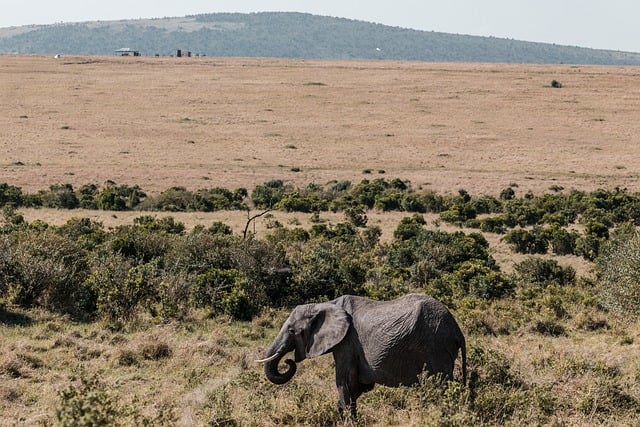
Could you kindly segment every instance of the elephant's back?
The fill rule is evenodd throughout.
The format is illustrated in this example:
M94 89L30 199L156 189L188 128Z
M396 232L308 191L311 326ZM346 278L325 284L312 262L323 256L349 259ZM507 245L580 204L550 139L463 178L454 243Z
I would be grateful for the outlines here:
M361 343L367 367L362 367L368 381L391 386L415 384L417 377L425 368L431 372L442 372L449 373L453 365L440 360L442 351L449 353L446 348L452 346L452 327L458 328L451 314L445 306L434 298L421 294L410 294L392 301L381 302L359 297L345 298L340 302L351 315L354 328Z

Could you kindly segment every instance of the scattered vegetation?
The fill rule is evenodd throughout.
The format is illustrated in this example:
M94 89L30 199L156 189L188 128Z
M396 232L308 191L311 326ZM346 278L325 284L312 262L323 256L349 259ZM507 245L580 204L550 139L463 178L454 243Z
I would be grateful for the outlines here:
M335 212L358 208L415 213L437 213L442 221L461 227L474 228L487 233L504 234L504 240L516 253L535 254L577 255L593 262L612 229L627 223L637 225L640 221L640 195L619 188L586 192L574 190L565 193L562 188L551 188L552 193L536 196L532 194L517 195L514 186L506 187L498 197L483 195L474 197L461 188L456 195L439 195L427 190L415 190L410 182L397 179L362 179L357 185L350 182L331 182L325 185L309 184L303 188L298 188L279 179L275 179L256 186L251 193L242 187L233 191L223 188L200 189L192 191L182 187L172 187L155 196L149 196L138 186L119 185L109 180L102 188L96 184L86 184L76 190L69 184L53 185L34 194L24 194L20 188L4 183L0 185L0 207L44 207L66 209L84 208L120 211L132 210L176 212L231 210L246 210L251 206L256 208L308 213L327 211Z
M311 301L328 300L347 293L387 300L411 291L431 293L451 307L467 335L470 372L468 387L425 376L417 386L394 389L379 387L361 398L359 425L493 425L519 423L539 425L636 424L640 419L638 320L640 239L636 230L638 196L619 189L518 196L512 186L498 197L475 197L462 190L448 196L413 190L407 181L378 179L295 188L277 179L256 187L253 192L173 188L150 198L138 187L85 185L77 191L65 184L29 196L9 184L0 184L0 332L4 343L0 351L0 410L17 424L106 425L342 425L335 408L335 388L330 357L305 361L294 380L284 388L270 384L250 361L261 356L292 306ZM146 214L111 230L88 218L75 218L58 227L39 220L27 223L15 207L46 205L64 208L99 205L126 208L161 206L166 210L214 209L227 203L264 208L265 218L271 209L306 212L317 217L308 229L274 222L262 239L248 232L237 236L224 222L187 229L172 217L159 218ZM382 241L380 227L368 224L368 210L407 212L390 239ZM508 272L495 260L490 242L502 241L520 254ZM593 271L579 277L565 255L593 260ZM319 220L318 211L343 211L345 220L333 224ZM423 214L429 212L454 228L429 227Z

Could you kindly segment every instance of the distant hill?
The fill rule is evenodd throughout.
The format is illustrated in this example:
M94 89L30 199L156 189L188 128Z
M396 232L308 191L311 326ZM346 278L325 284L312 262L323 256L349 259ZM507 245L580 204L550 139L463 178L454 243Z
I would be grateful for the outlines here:
M227 13L206 14L175 18L91 22L0 28L0 53L16 53L27 54L48 53L110 55L120 48L131 48L146 56L175 54L178 48L198 55L215 56L342 59L376 59L432 61L570 64L640 65L640 54L636 53L591 49L497 38L460 35L414 30L346 19L288 12L267 12L247 14Z

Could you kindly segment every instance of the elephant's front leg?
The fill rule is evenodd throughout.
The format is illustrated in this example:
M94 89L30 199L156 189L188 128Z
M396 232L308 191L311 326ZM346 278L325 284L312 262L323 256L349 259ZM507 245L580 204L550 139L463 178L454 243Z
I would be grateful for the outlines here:
M359 393L356 362L355 358L349 351L345 351L341 348L337 348L333 354L335 363L336 375L336 384L338 391L338 410L342 418L346 417L345 411L349 411L355 421L356 415L356 400L361 393Z
M345 411L349 411L350 415L354 421L357 417L356 400L350 391L350 388L347 381L341 381L337 379L338 398L338 410L340 415L343 420L346 416Z

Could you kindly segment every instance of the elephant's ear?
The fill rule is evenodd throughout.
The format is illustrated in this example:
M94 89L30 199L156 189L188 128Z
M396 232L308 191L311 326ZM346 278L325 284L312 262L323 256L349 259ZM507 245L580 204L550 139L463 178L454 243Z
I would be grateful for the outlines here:
M342 341L346 335L350 326L350 316L341 308L329 303L318 305L320 309L312 321L307 342L306 351L306 357L311 358L325 354Z

